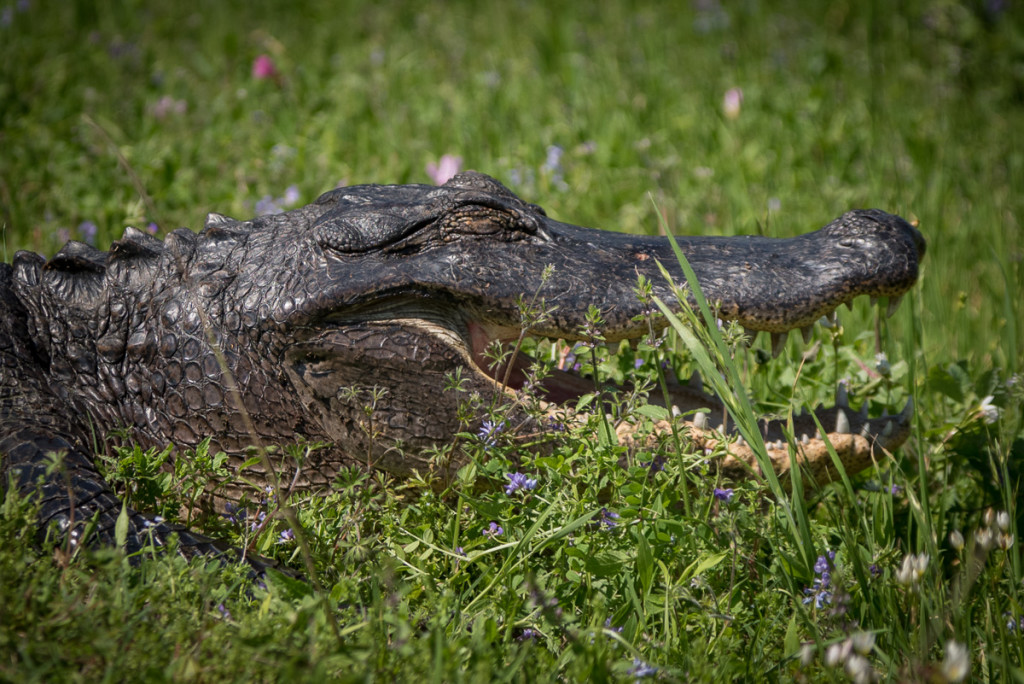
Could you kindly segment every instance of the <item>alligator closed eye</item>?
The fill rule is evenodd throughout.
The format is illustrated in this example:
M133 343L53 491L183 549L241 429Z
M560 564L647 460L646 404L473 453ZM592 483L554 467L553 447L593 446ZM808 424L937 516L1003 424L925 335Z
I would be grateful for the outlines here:
M668 239L598 231L555 221L488 176L467 171L440 187L363 185L331 191L313 204L282 214L242 221L212 213L202 234L178 229L162 242L131 228L106 253L72 241L49 261L27 251L16 254L12 265L0 265L0 450L3 472L24 494L40 490L40 525L55 523L76 542L113 543L121 503L94 468L93 435L119 431L144 446L194 447L207 437L237 465L246 461L249 445L293 442L297 435L328 444L302 471L282 474L297 486L324 490L342 466L368 461L396 475L409 475L431 450L461 431L458 393L439 390L454 376L469 393L517 395L527 381L523 355L496 369L487 361L487 349L521 339L519 298L537 292L555 312L528 330L534 337L579 341L591 305L603 312L601 334L609 343L648 335L643 304L634 294L638 274L646 277L661 300L674 301L672 287L660 276L659 263L683 281ZM791 329L804 329L858 295L897 297L914 285L925 242L918 231L897 216L870 210L850 212L820 230L790 239L682 237L678 240L709 301L718 302L720 315L755 331L768 331L778 351ZM899 446L907 436L910 412L873 418L852 410L841 392L834 407L815 412L848 472L868 466L874 453ZM693 440L708 447L723 437L711 429L726 422L722 405L694 380L671 388L672 401L684 412L703 406L688 425ZM131 551L176 531L182 553L222 551L221 543L130 511L126 545ZM817 477L829 478L828 448L811 415L794 416L796 451ZM593 386L570 372L554 371L538 389L552 402L574 400ZM771 459L781 471L789 466L789 446L778 420L761 423ZM749 446L734 441L721 468L740 478L755 464ZM358 430L366 399L348 388L374 388L375 431ZM47 468L52 451L66 454L63 475ZM92 539L82 539L85 522L96 519ZM219 492L230 499L241 493L227 488Z

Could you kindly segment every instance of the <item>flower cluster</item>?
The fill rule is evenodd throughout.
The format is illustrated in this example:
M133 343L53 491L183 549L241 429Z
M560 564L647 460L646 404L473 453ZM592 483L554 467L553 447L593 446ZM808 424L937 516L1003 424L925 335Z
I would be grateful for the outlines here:
M1010 516L1005 510L997 512L990 508L985 513L983 517L984 526L975 532L975 542L980 549L987 552L997 547L1005 551L1012 547L1015 539L1014 535L1010 532Z
M487 447L491 447L495 445L499 433L501 433L504 427L504 423L498 423L489 420L485 420L476 435L484 442Z
M287 187L283 196L279 198L275 198L270 195L263 196L255 205L255 211L258 216L281 214L287 209L299 203L301 196L297 186L294 185Z
M535 489L539 481L534 478L529 478L523 473L515 472L517 473L506 473L506 477L510 480L509 484L505 486L505 493L510 496L517 491L531 491Z
M874 634L866 632L857 632L844 640L830 645L826 650L824 661L827 667L842 667L852 681L865 683L875 681L876 674L867 657L874 648L875 640ZM804 663L809 662L809 657L804 657Z
M601 508L601 517L598 525L609 529L617 527L620 518L619 514L604 507Z
M250 516L247 509L229 501L225 505L225 511L221 516L234 524L241 526L248 524L249 529L254 532L262 525L265 520L267 515L266 511L260 510L255 514Z
M658 668L649 664L638 658L633 659L632 667L627 671L627 675L639 679L653 676L658 673Z
M920 581L928 567L930 559L926 553L917 554L909 554L904 557L901 567L896 574L896 578L897 582L910 588L915 591L919 588Z
M482 532L483 536L490 538L495 538L503 534L504 532L503 528L495 522L493 521L489 523L489 527Z
M811 587L805 588L804 592L806 596L803 600L804 605L814 602L815 607L819 609L826 605L831 604L833 596L831 577L835 552L829 550L826 555L819 555L814 566L815 577Z

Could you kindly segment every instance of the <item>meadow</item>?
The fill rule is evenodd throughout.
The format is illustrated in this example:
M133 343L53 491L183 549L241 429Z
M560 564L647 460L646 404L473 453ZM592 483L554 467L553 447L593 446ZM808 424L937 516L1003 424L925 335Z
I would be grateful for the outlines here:
M35 542L32 502L7 494L0 505L0 681L1024 681L1024 572L1017 535L1024 518L1020 500L1024 460L1024 267L1024 6L1001 0L679 2L273 2L173 3L0 0L0 233L6 262L21 248L52 256L68 238L106 248L130 225L161 236L181 226L198 228L209 211L242 217L299 206L340 184L434 182L443 167L482 170L563 221L634 233L791 236L820 227L850 208L877 207L916 221L929 243L920 280L891 319L862 300L804 346L794 334L780 357L696 323L718 369L734 374L759 411L779 415L833 399L838 381L874 415L915 402L912 438L876 468L802 495L759 481L723 483L701 455L665 443L658 451L631 454L589 425L569 430L550 454L525 453L499 435L465 435L460 443L473 462L445 489L352 467L328 496L279 503L255 493L242 508L195 520L182 518L210 476L231 477L221 457L202 449L169 465L170 453L125 449L106 463L108 477L132 504L248 546L310 576L308 583L273 574L255 584L242 568L160 555L135 565L110 548L67 553L59 541ZM693 350L672 337L660 347L606 348L588 370L600 377L654 377L664 361L682 378L701 365ZM619 413L642 422L658 415L627 395ZM294 531L275 512L294 505L302 528Z

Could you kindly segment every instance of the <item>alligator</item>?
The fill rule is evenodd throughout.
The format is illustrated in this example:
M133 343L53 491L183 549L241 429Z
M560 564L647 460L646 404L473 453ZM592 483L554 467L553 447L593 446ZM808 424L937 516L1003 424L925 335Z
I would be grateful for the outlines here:
M401 477L434 469L436 448L460 432L461 393L441 390L454 375L469 393L516 398L531 379L522 355L496 370L486 357L494 342L513 347L523 334L568 342L587 340L588 307L599 307L604 341L636 340L649 333L648 303L636 297L638 275L648 279L653 297L675 303L674 286L659 274L660 263L679 281L683 277L668 238L606 232L558 222L487 175L464 171L442 185L363 185L333 189L305 207L242 221L211 212L200 235L182 227L161 240L130 227L106 252L72 240L49 260L25 250L0 267L0 456L4 483L40 498L40 529L55 527L69 544L113 543L118 516L127 515L128 530L119 537L130 551L177 534L180 550L217 553L223 544L122 506L93 461L98 440L127 440L143 446L194 448L206 437L237 466L248 459L253 445L278 445L302 439L329 444L292 471L283 459L258 463L245 473L250 480L281 478L298 487L326 490L343 467L366 464ZM926 243L915 226L880 210L852 210L819 230L795 238L735 237L679 237L678 242L719 317L771 335L777 351L789 330L803 329L860 295L897 300L915 283ZM781 420L761 424L769 456L780 472L801 460L821 477L828 477L827 438L851 473L862 469L884 450L896 449L907 437L910 411L873 418L852 410L842 395L836 406L816 412L824 436L810 415L793 416L789 443ZM723 404L694 383L673 383L671 399L689 438L703 448L727 441L726 469L741 476L758 470L751 446L712 428L726 421ZM534 390L554 406L594 389L577 375L555 369ZM549 314L523 328L521 297L540 295ZM366 395L352 388L376 388L372 430L367 428Z

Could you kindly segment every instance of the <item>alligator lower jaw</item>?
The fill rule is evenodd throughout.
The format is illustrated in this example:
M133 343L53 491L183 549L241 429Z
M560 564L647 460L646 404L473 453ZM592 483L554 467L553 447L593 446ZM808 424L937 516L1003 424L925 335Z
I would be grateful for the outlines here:
M820 406L812 413L805 411L785 419L760 419L758 426L772 470L779 476L785 476L795 462L801 466L806 489L841 479L829 449L834 451L846 474L852 476L878 463L880 459L903 444L909 436L913 410L911 400L898 415L870 418L866 401L858 412L851 408L844 385L837 387L835 406L828 408ZM698 374L685 385L670 381L669 394L673 414L680 416L687 436L694 446L707 452L724 454L717 463L719 471L728 479L737 480L761 476L763 472L755 451L737 432L718 398L704 392ZM498 371L489 371L484 350L496 340L505 348L513 347L519 333L513 329L470 323L468 327L469 354L478 372L500 389L515 395L523 387L532 359L522 353ZM558 405L595 390L593 382L573 373L556 369L540 383L546 399L545 408L552 414L559 410ZM636 425L624 421L615 430L622 445L640 448L652 446L658 435L671 434L669 422L662 421L655 425L654 434L640 440ZM652 403L662 403L657 396L651 396Z

